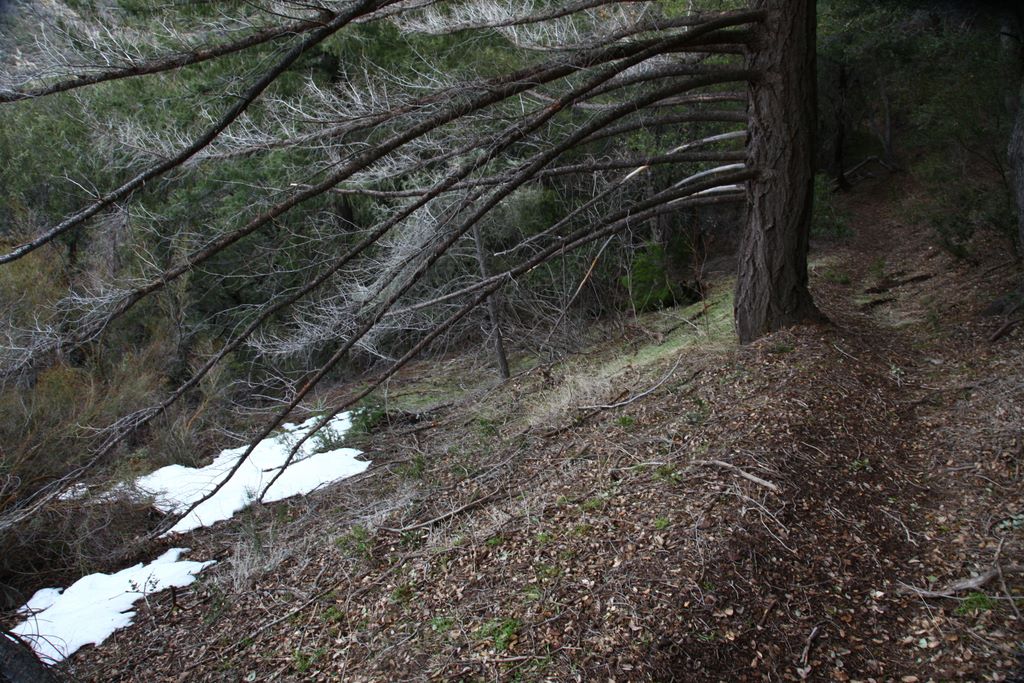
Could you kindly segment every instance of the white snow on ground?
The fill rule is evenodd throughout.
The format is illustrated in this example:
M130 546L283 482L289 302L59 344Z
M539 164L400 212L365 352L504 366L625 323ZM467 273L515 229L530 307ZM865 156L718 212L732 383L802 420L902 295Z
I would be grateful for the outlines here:
M18 612L27 618L12 630L28 641L42 658L59 662L87 644L99 644L117 629L130 625L135 614L132 606L138 600L169 587L182 587L191 584L199 572L215 562L179 561L180 555L188 550L179 548L166 552L148 565L138 564L111 575L99 573L85 576L66 589L46 588L39 591ZM176 524L168 533L181 533L227 519L251 503L282 467L293 445L312 430L319 418L312 418L299 425L284 424L280 433L261 441L236 473L218 493ZM270 502L309 492L326 484L364 471L370 463L355 459L361 452L355 449L344 448L315 452L339 440L351 427L351 413L342 413L329 422L326 428L303 444L295 459L270 489L264 500ZM154 496L156 507L166 512L180 514L214 488L234 466L248 447L224 450L205 468L191 468L175 465L162 468L137 480L134 485L141 492ZM85 490L73 490L71 497L85 495Z
M59 599L64 590L63 588L45 588L37 591L29 601L18 610L18 614L29 616L33 614L49 608Z
M228 519L254 501L283 465L293 444L310 431L319 418L312 418L299 425L284 424L280 433L261 441L239 470L219 492L180 520L168 533L182 533ZM331 482L363 472L370 463L355 459L362 452L348 447L315 453L326 441L335 442L351 428L351 413L338 414L322 431L305 442L296 457L265 496L264 501L271 502L311 491ZM166 512L180 514L214 488L236 464L247 446L222 451L210 465L198 469L177 465L165 467L135 481L138 489L155 497L155 507Z
M140 563L111 575L99 573L85 576L64 590L53 588L42 589L19 611L30 616L12 630L25 639L42 658L56 662L68 657L84 645L100 643L116 630L130 625L134 617L133 604L148 595L169 587L183 587L193 582L197 574L213 562L179 561L179 556L188 549L176 548L167 551L148 565Z

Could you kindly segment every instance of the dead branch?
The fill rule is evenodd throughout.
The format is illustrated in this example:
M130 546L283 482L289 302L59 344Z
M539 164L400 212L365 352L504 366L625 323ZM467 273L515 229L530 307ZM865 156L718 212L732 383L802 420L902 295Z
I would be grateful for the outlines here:
M980 589L1002 574L1011 573L1024 573L1024 565L1011 565L1004 567L994 567L974 577L958 580L939 590L934 591L919 588L901 582L903 588L900 592L906 594L914 594L922 597L945 598L951 598L961 592Z
M649 388L627 399L610 404L604 405L580 406L576 409L583 410L599 411L619 408L632 403L652 393L662 386L673 375L684 358L684 356L680 354L674 365L659 381ZM682 383L687 384L701 373L704 369L697 369Z
M496 490L486 495L476 498L469 502L455 509L426 521L400 528L380 527L381 530L396 534L401 534L407 532L429 527L439 522L446 520L473 509L495 498L501 490Z
M332 35L356 17L382 6L385 0L363 0L345 12L340 13L322 27L309 35L293 48L244 92L237 101L218 121L196 140L174 156L143 171L116 189L104 195L88 206L66 218L57 225L5 254L0 254L0 265L19 259L67 232L78 227L103 210L130 196L148 182L179 166L211 143L234 121L273 83L307 51Z
M691 461L695 464L706 465L711 465L728 469L734 472L740 476L754 483L767 488L774 492L778 493L780 489L777 485L771 482L752 474L733 464L716 459L710 460L697 460Z
M270 42L307 32L325 25L325 20L302 20L261 30L233 42L195 48L186 52L164 56L118 68L87 74L79 74L67 79L34 88L17 88L0 91L0 104L47 96L100 83L170 71L212 60Z

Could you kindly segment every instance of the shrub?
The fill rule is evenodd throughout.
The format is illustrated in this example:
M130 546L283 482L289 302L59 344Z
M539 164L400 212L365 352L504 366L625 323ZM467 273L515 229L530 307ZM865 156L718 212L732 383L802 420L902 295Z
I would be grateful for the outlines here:
M836 205L835 198L835 182L822 173L815 175L814 184L814 204L812 218L811 232L812 236L820 238L839 238L848 237L852 232L849 227L847 214Z
M959 186L940 196L944 197L932 211L931 223L935 231L939 245L957 258L965 258L969 256L968 244L978 230L989 229L1012 238L1016 232L1016 222L1013 209L1005 193L975 185Z
M670 273L685 271L686 264L692 262L693 248L682 239L677 239L672 241L668 254L661 244L649 242L636 252L626 275L621 278L620 282L627 290L634 308L638 313L681 304L691 303L699 298L694 289L672 277Z

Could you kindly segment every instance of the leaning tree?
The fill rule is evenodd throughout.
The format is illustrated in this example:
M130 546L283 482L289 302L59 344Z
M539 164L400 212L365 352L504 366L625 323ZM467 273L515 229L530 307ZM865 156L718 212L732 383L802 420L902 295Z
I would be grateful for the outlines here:
M0 517L0 530L10 528L54 499L64 487L185 396L242 347L272 358L304 353L316 365L291 387L253 445L271 433L345 358L360 350L387 357L386 367L371 384L327 409L318 426L367 395L416 355L485 310L483 319L501 356L500 297L515 296L555 260L582 248L600 251L612 236L688 208L746 201L748 218L739 259L735 312L741 342L818 315L807 291L806 255L810 214L814 117L814 4L806 0L761 0L731 9L715 3L620 0L465 0L274 1L139 9L96 0L44 16L34 46L19 45L0 75L0 105L85 93L101 104L120 82L188 80L194 96L189 111L148 118L101 106L91 114L97 148L109 159L111 186L92 190L76 209L51 223L6 230L0 267L9 266L45 248L75 248L79 234L118 242L135 255L132 267L69 285L65 296L31 328L8 323L2 370L6 382L17 382L51 357L94 343L147 302L193 278L206 278L202 301L234 291L235 304L210 313L230 320L214 346L192 367L184 368L160 401L127 414L101 432L88 458L64 477L17 498ZM534 204L557 182L573 188L573 199L538 221Z

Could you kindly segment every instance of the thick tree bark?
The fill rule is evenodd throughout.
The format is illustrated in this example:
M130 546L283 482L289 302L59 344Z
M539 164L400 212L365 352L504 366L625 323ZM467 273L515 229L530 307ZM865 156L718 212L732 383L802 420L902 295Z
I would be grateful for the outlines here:
M0 681L11 683L58 683L58 677L38 659L34 652L30 649L19 639L7 632L0 629Z
M740 248L735 305L736 324L740 340L744 344L772 331L793 324L823 318L814 305L808 290L807 256L813 200L814 134L816 123L815 32L816 17L814 0L752 0L753 8L769 10L769 16L747 56L747 68L762 74L749 85L748 165L759 173L747 186L748 218Z

